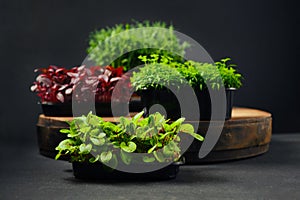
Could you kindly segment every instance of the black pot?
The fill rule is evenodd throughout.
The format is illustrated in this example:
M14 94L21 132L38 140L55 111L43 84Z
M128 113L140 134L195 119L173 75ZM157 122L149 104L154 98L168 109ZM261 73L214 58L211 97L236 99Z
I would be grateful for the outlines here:
M163 88L165 89L155 90L153 89L140 91L141 99L143 107L145 112L144 117L149 115L149 111L151 107L155 104L159 104L163 106L167 114L167 118L170 118L171 120L175 120L181 117L180 105L177 99L175 94L173 94L169 89ZM190 120L198 120L207 121L211 120L211 102L210 95L208 90L194 90L197 98L200 111L200 116L195 119ZM226 110L225 121L231 118L233 103L233 95L236 88L228 88L225 90L226 98ZM218 95L217 93L216 91L216 95Z
M73 116L72 109L72 104L70 103L55 103L43 102L42 104L41 102L43 112L45 116L67 117L71 117ZM107 102L103 103L95 103L96 114L99 116L104 117L111 117L113 116L111 108L111 104L110 102ZM129 113L126 113L125 109L128 104L126 103L122 103L115 106L119 106L118 111L120 116L125 116ZM134 102L133 106L135 107L133 108L139 107L135 105L139 103L138 102ZM88 105L86 104L86 106L90 106Z
M132 97L129 103L129 111L132 112L141 112L143 110L143 106L141 102L141 97L137 95L134 95L133 99Z
M176 178L177 174L179 171L179 167L182 163L179 162L173 163L158 170L150 172L142 173L132 173L115 170L113 170L100 162L93 163L83 162L74 162L72 163L73 169L73 171L75 178L81 179L92 180L101 180L105 181L110 180L165 180L172 179Z
M234 99L234 93L236 90L236 88L226 88L225 93L226 91L226 115L225 119L227 120L231 118L232 116L232 111Z
M199 91L201 90L195 90L195 94L196 94L200 110L200 120L206 121L210 121L211 119L211 107L212 107L210 95L209 91L207 90ZM227 88L225 89L226 101L226 107L225 120L226 120L230 119L232 115L233 99L235 88ZM218 91L214 91L215 95L219 96L218 95ZM218 119L219 119L218 115L217 118Z
M166 112L167 116L166 115L167 118L176 119L181 117L180 106L179 102L177 99L175 94L174 94L169 90L165 88L163 89L155 90L153 89L140 91L139 93L141 96L141 100L143 107L144 113L144 117L145 117L149 116L149 112L151 107L156 104L163 106Z

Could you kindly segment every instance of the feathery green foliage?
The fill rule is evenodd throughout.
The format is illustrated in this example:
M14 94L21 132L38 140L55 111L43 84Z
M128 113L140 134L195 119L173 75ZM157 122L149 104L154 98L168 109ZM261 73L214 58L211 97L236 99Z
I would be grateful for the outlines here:
M110 65L114 67L122 66L127 70L141 64L140 60L136 58L141 54L146 55L154 54L163 55L172 55L178 59L181 58L172 53L176 53L183 56L186 48L190 45L184 41L180 41L174 32L174 28L172 25L168 26L163 22L153 22L145 21L143 22L135 22L131 24L118 24L113 27L109 27L94 31L90 34L89 45L87 51L89 54L89 59L94 61L98 65ZM131 30L135 29L135 31Z
M222 84L223 84L225 88L240 88L242 85L241 78L242 80L242 75L236 71L235 66L237 65L228 64L231 59L229 58L222 59L214 64L197 62L190 60L183 62L174 61L172 57L168 56L155 54L151 54L150 56L146 55L141 55L138 57L143 63L144 61L145 66L140 68L138 72L134 72L131 78L131 82L133 87L137 90L141 90L149 88L154 88L158 89L163 86L168 87L171 85L179 85L185 81L187 81L190 86L194 88L198 88L201 90L208 85L214 89L219 89Z

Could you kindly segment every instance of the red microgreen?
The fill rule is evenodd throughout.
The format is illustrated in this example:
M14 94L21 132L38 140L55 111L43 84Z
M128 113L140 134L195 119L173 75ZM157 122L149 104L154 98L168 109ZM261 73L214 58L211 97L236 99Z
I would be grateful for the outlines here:
M72 69L68 69L51 65L47 68L42 68L34 70L40 73L31 87L31 91L36 92L41 99L42 103L46 102L57 103L70 103L72 100L72 95L74 90L81 91L75 96L77 101L85 101L88 99L86 95L89 94L93 94L96 102L110 102L112 93L116 84L119 80L123 80L127 88L131 88L130 82L128 77L124 76L123 67L114 68L110 66L103 67L99 66L95 66L88 68L84 66L74 67ZM125 95L129 95L129 90L121 90L117 92L117 96L121 98L119 100L125 99Z

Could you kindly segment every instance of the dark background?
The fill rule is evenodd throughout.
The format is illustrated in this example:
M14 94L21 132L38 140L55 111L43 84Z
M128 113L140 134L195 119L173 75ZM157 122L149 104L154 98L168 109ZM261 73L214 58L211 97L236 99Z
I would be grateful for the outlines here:
M213 59L219 59L230 55L239 66L240 72L245 76L244 85L237 93L235 99L235 105L258 108L271 112L274 120L273 133L300 132L300 127L299 68L298 64L299 54L299 21L298 6L296 1L277 0L255 0L251 1L229 0L190 1L186 0L159 1L155 0L149 1L51 1L30 0L24 1L0 0L0 10L1 97L0 126L2 140L14 140L23 141L35 140L35 124L41 109L36 103L37 99L34 94L30 92L29 88L35 77L33 70L39 67L45 67L52 64L68 67L79 64L85 59L89 33L97 28L101 28L119 23L129 22L133 19L138 20L160 20L173 23L177 30L195 39L209 52Z

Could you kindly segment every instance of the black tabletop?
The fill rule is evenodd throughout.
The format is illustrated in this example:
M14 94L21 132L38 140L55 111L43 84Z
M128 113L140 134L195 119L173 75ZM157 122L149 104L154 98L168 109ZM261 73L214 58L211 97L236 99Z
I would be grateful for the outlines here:
M273 136L269 152L263 155L252 158L235 161L203 165L184 166L180 167L180 171L176 179L165 181L119 181L89 182L78 180L73 177L71 164L65 161L56 161L42 156L38 154L38 149L36 144L29 145L0 142L0 152L1 157L0 174L1 185L0 190L0 199L165 199L266 199L300 199L300 134L275 134Z

